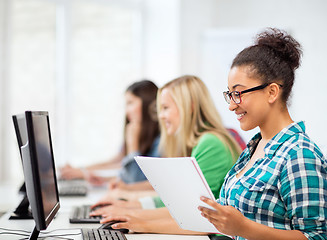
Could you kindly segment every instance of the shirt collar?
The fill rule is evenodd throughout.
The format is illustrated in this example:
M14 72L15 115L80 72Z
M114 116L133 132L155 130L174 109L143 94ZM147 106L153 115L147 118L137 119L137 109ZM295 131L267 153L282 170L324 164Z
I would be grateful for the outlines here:
M294 122L289 125L283 129L278 133L269 141L265 147L264 152L265 150L265 155L269 157L270 158L272 158L276 151L283 143L294 135L297 134L306 132L305 131L305 125L303 121L299 121L301 122ZM249 141L248 145L249 153L252 154L252 152L255 148L258 142L262 137L260 132L259 132Z

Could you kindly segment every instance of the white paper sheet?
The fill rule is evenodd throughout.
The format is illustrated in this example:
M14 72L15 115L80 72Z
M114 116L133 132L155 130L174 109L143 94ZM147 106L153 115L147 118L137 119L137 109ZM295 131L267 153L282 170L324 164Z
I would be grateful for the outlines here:
M135 159L145 175L168 209L170 213L181 228L188 230L212 233L220 233L207 219L203 217L198 209L199 205L212 208L200 200L201 195L209 198L215 200L214 196L204 177L202 172L199 167L194 157L176 158L158 158L137 156Z

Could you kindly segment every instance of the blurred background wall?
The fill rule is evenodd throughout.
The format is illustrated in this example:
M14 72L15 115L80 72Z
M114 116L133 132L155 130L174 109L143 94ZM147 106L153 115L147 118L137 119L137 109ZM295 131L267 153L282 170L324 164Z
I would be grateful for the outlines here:
M152 80L160 87L166 82L184 74L194 74L199 76L207 85L226 126L236 128L247 141L257 129L243 133L239 128L235 115L229 112L221 92L226 90L229 67L234 56L242 49L252 43L254 35L267 27L277 27L287 30L302 44L304 53L301 67L298 70L290 110L294 120L305 120L308 132L323 150L327 152L327 115L324 111L327 85L325 69L327 61L325 57L327 53L327 2L323 0L278 0L274 1L262 0L83 0L0 0L0 182L22 180L22 170L11 116L29 110L49 110L55 158L57 166L67 163L77 166L81 166L108 159L116 153L122 144L122 133L124 118L124 91L132 82L145 78Z

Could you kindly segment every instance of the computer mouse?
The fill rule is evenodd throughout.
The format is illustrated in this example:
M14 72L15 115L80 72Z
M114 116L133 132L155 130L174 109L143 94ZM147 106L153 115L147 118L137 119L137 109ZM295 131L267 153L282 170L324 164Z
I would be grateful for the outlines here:
M129 231L129 229L114 229L111 227L113 224L123 222L121 221L110 221L110 222L102 224L99 228L100 229L114 230L119 231L123 233L128 233Z

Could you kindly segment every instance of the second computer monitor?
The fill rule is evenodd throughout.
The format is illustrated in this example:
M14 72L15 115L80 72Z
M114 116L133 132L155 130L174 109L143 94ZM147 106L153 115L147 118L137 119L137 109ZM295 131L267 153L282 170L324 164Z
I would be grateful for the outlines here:
M25 114L21 114L17 115L13 115L12 118L17 140L19 151L21 162L22 160L21 147L25 145L28 141L27 136L27 129L26 125ZM21 201L17 207L11 215L9 219L33 219L32 214L29 208L29 202L26 194L26 190L25 181L21 186L19 190L20 193L24 195Z
M28 140L27 137L27 129L26 125L25 114L21 114L17 115L13 115L12 117L15 130L17 141L19 148L20 155L21 155L21 151L20 148L26 144Z

